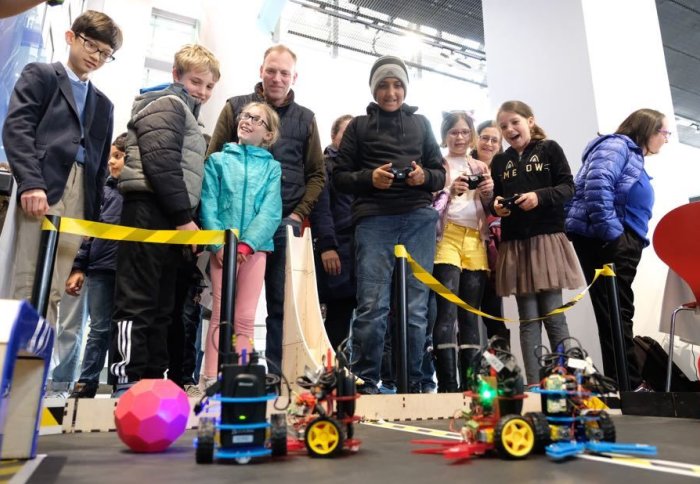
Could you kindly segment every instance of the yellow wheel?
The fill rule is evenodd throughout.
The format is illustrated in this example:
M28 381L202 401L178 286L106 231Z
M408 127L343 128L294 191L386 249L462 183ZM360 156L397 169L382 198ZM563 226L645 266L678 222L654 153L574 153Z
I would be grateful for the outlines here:
M339 423L332 419L324 417L320 417L309 424L306 429L305 434L305 442L309 455L313 457L332 457L341 451L343 447L343 435Z
M531 425L526 419L518 415L507 415L500 420L495 429L494 434L494 443L499 454L502 458L513 459L522 459L528 456L535 446L535 435Z

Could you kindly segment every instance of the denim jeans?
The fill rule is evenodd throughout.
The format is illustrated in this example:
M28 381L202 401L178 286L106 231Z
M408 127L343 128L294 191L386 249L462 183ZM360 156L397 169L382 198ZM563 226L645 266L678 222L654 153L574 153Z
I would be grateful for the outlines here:
M429 206L403 214L393 215L368 216L359 220L355 228L358 296L358 305L355 319L352 324L353 371L369 385L376 385L380 379L380 370L391 297L392 275L395 263L394 248L396 244L403 244L411 256L427 271L432 271L435 249L435 229L438 213ZM408 296L408 349L409 383L412 388L420 387L422 376L421 368L427 325L427 310L429 289L409 274L407 282Z
M90 294L88 304L90 315L90 329L88 334L82 366L82 370L79 381L87 383L88 382L99 383L99 376L105 364L105 358L109 347L112 312L114 308L114 291L115 271L96 271L91 273L88 279L88 287Z
M295 237L301 235L301 224L289 217L285 217L273 236L274 250L267 258L265 277L265 287L267 310L268 315L266 321L266 343L265 356L273 363L269 372L278 374L281 370L283 332L283 319L285 284L286 250L286 225L292 225Z
M561 341L569 336L568 328L564 314L559 314L541 321L520 323L520 340L528 385L534 385L539 383L540 379L539 371L541 366L535 353L536 347L542 344L541 333L542 324L544 324L550 344L550 348L553 352ZM516 296L519 315L520 320L541 316L562 305L562 290L553 290Z
M51 390L64 391L69 390L76 379L80 358L84 325L87 318L88 287L84 287L78 297L63 294L59 308L59 322L57 326L56 343L54 349L54 357L59 361L53 369Z

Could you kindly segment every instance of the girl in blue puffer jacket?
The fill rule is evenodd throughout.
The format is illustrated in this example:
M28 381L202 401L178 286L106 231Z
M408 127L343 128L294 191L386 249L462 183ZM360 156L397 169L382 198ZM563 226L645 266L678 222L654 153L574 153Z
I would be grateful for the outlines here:
M274 110L264 103L250 103L243 108L239 117L237 131L239 143L226 143L222 151L211 155L206 161L200 208L202 228L212 230L239 229L239 239L237 258L238 267L234 322L234 334L241 336L237 340L237 352L248 346L253 337L254 322L257 305L264 279L267 252L274 251L273 236L282 219L281 180L281 167L267 149L278 139L280 120ZM210 264L213 298L212 315L206 338L204 371L200 384L203 389L215 382L217 373L222 274L223 270L223 246L212 246Z
M648 245L648 227L654 201L654 191L644 167L645 157L658 153L670 135L666 118L662 113L651 109L640 109L629 115L614 134L599 136L588 145L583 154L583 163L575 179L575 195L568 208L566 231L572 241L588 284L593 280L595 270L610 262L615 263L619 295L621 321L625 343L630 387L645 390L634 352L632 321L634 310L632 285L643 248ZM596 284L589 290L597 322L605 375L612 378L617 378L607 294L604 285Z

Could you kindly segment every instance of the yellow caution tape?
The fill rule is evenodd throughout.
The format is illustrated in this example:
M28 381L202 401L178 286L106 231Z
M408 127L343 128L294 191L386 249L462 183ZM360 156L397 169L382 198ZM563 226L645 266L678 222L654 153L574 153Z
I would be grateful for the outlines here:
M223 244L225 231L221 230L152 230L108 224L65 217L61 217L60 228L59 232L88 237L119 241L124 241L189 245L214 245ZM42 230L56 231L57 229L46 217L42 224ZM238 237L238 230L234 228L234 232Z
M412 258L403 245L395 245L395 257L406 258L413 271L413 275L420 281L437 294L467 311L477 315L499 321L511 323L539 321L564 312L568 310L581 300L600 276L614 277L615 275L611 267L607 264L602 268L596 269L594 278L591 283L585 289L563 305L551 311L545 315L530 319L522 320L517 320L499 317L487 314L463 301L442 284Z

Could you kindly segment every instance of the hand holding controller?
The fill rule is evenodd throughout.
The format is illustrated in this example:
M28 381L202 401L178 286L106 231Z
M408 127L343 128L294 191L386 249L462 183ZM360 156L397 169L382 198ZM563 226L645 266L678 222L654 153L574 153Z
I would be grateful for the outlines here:
M497 203L503 208L508 210L512 210L519 207L516 203L516 201L520 196L520 194L514 194L513 196L499 200L498 201Z

